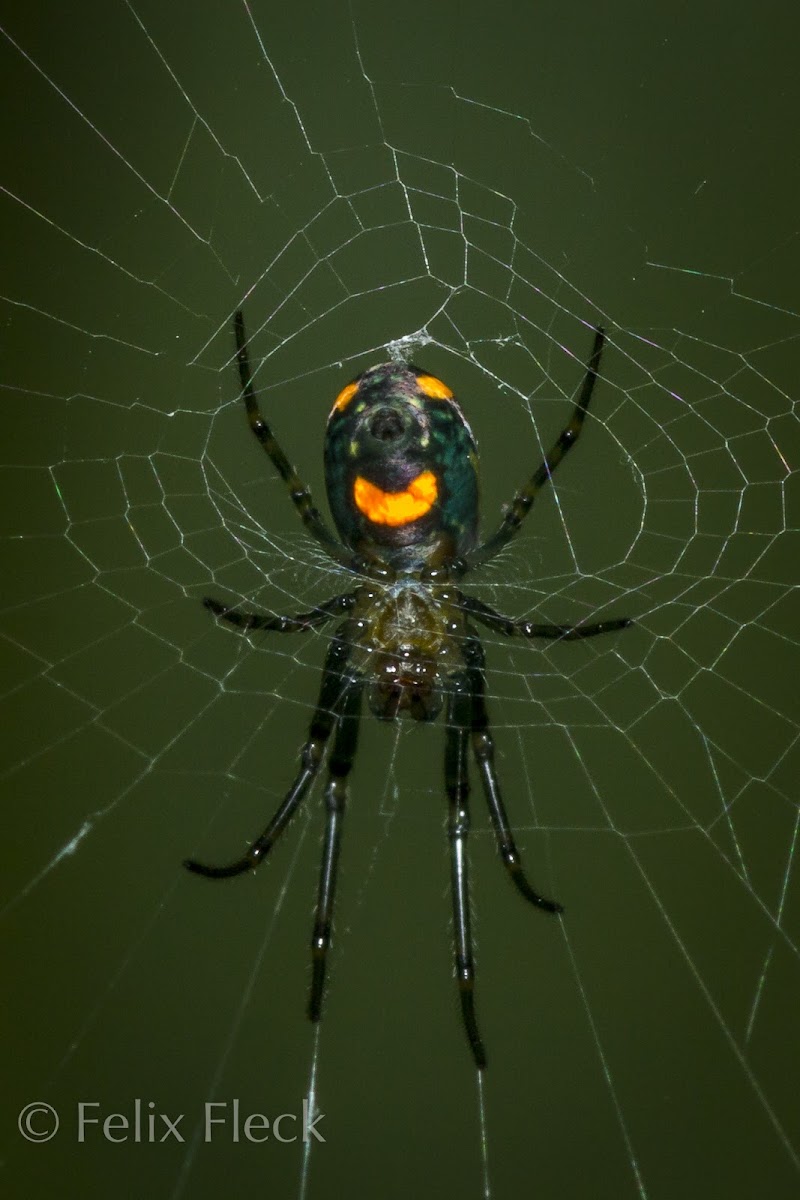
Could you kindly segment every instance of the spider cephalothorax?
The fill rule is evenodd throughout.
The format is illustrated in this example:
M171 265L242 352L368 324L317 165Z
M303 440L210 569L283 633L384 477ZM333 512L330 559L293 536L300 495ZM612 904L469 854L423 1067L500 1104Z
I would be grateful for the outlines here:
M604 335L597 327L590 359L570 420L488 539L478 543L478 459L474 437L448 386L417 367L399 363L380 364L362 373L339 393L329 417L325 448L327 494L339 538L334 537L263 417L253 390L242 313L237 311L234 323L240 379L250 427L283 479L306 527L330 556L357 580L354 589L296 615L244 612L207 597L203 603L220 618L244 630L298 632L321 626L337 614L346 616L332 637L325 661L318 698L296 778L275 815L244 856L218 867L187 859L189 870L212 879L237 875L259 865L284 830L320 768L332 734L325 799L326 825L312 945L313 967L309 1014L316 1021L321 1013L348 776L354 760L363 693L377 718L431 721L445 708L445 789L448 801L456 969L464 1024L477 1067L485 1067L486 1057L475 1014L466 844L469 827L468 749L471 745L502 859L517 889L532 904L554 914L562 907L533 890L524 873L500 792L485 699L484 653L473 620L507 636L572 640L622 629L631 623L626 617L578 626L543 624L506 617L461 590L457 583L470 570L489 560L513 537L540 491L580 435L599 369Z
M461 660L455 637L460 629L460 617L441 596L443 589L426 588L413 578L401 577L390 585L362 589L352 615L355 649L353 660L368 681L368 702L373 713L380 719L391 720L405 713L415 720L428 721L434 719L441 710L449 675L460 666Z

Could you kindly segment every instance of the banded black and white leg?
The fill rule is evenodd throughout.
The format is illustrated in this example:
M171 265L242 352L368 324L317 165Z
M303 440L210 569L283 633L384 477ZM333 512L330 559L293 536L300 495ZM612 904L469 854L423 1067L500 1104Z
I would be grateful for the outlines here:
M458 560L458 576L490 560L514 537L533 505L538 493L551 479L557 468L580 437L599 372L605 338L604 329L599 326L595 328L592 349L578 397L569 420L526 484L514 495L499 526L492 535Z
M252 380L243 313L239 309L234 316L234 328L236 347L236 355L241 387L250 428L286 485L289 495L307 530L323 547L330 557L351 570L358 570L360 565L358 557L354 552L343 545L334 535L313 502L310 490L300 478L261 411Z
M550 913L559 913L563 911L562 905L541 895L530 884L524 871L520 855L506 813L494 764L494 742L490 731L485 696L485 656L482 644L477 635L472 632L463 640L462 652L467 668L471 701L471 717L470 730L473 753L481 779L500 855L513 883L524 898L538 908Z
M194 859L184 860L184 866L192 872L213 879L229 878L256 868L264 860L283 832L306 795L320 768L331 733L335 727L334 741L328 764L328 781L325 793L326 822L316 911L312 937L312 981L308 1012L311 1019L317 1021L321 1014L328 950L330 946L339 854L348 778L356 751L361 702L364 683L363 677L351 669L348 661L352 646L346 625L340 629L330 644L323 671L318 702L310 724L308 738L300 753L300 769L284 800L264 830L242 857L224 865L209 865Z
M451 678L451 690L448 694L445 741L445 784L448 803L448 837L449 841L454 932L455 967L461 1005L463 1023L476 1065L480 1070L486 1066L486 1055L477 1024L474 999L474 985L475 971L471 930L467 846L469 827L467 750L472 720L472 696L467 672L461 672Z
M356 593L348 593L333 597L305 613L290 615L244 611L234 607L229 607L211 597L204 597L202 604L219 619L231 624L245 632L258 631L293 632L302 632L321 627L334 616L349 612L357 602Z
M628 628L634 622L629 618L613 618L605 621L575 625L540 623L505 616L476 598L460 592L456 601L459 608L495 632L508 636L518 635L532 639L540 638L544 639L570 641L583 639Z
M256 868L266 857L283 832L306 795L322 763L327 743L353 681L347 674L351 643L344 626L332 639L325 659L317 704L310 723L308 737L300 752L300 769L285 798L262 833L251 845L244 855L230 863L222 865L209 865L194 859L185 859L183 865L191 872L213 879L228 878Z
M327 957L331 941L334 905L342 830L347 798L348 780L357 748L364 678L353 671L346 679L340 698L333 746L328 763L328 781L325 793L326 821L316 911L311 943L312 963L312 980L308 1011L310 1019L315 1022L320 1020L327 965Z
M500 855L512 881L523 897L537 908L555 914L563 912L562 905L536 892L528 880L506 814L494 765L494 745L489 726L485 697L484 654L479 638L471 632L465 639L462 648L466 669L451 677L447 711L445 767L445 780L448 803L448 837L450 845L451 885L453 909L455 965L464 1026L477 1068L484 1069L487 1061L476 1018L474 997L475 971L470 914L467 844L469 817L468 747L470 743L481 779Z

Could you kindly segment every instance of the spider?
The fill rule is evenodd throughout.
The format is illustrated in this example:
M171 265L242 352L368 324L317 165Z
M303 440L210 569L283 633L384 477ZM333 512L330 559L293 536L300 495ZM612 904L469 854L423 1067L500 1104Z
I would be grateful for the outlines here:
M300 632L318 628L336 616L345 617L332 636L323 667L319 694L294 781L269 824L240 859L215 867L190 858L183 863L191 872L214 879L236 876L263 863L309 791L332 737L325 794L325 830L312 942L312 973L308 1013L315 1023L321 1016L348 779L356 752L363 692L374 715L385 722L406 715L416 721L430 722L445 708L445 790L447 798L455 961L463 1024L477 1069L486 1067L486 1054L476 1019L466 844L469 828L468 749L474 756L502 861L519 893L530 903L546 913L559 914L563 906L535 891L525 875L500 792L485 698L485 656L474 621L501 635L561 640L581 639L620 630L632 624L628 617L581 625L541 624L504 616L458 587L462 576L492 559L514 537L538 494L581 433L600 367L605 332L599 326L572 416L541 463L507 508L496 530L484 541L478 539L478 463L476 441L449 387L414 365L393 362L376 365L360 374L337 395L328 420L324 455L328 500L339 538L331 532L262 414L252 382L243 313L234 316L236 357L249 426L284 482L305 527L334 562L357 578L354 589L295 615L243 611L206 596L203 603L218 618L244 631Z

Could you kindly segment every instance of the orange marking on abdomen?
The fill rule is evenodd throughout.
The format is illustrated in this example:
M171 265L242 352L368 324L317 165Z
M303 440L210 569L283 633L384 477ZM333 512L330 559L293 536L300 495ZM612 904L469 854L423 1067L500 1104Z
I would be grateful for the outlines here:
M359 386L359 382L352 382L345 387L339 394L334 402L332 411L343 411L349 403L357 391Z
M428 513L438 497L438 485L435 473L426 470L412 480L406 490L394 493L386 492L362 477L356 477L353 492L354 500L360 512L373 522L394 527L402 526L418 519Z
M416 378L417 386L427 397L440 400L453 398L453 392L449 387L436 377L429 375L421 375Z

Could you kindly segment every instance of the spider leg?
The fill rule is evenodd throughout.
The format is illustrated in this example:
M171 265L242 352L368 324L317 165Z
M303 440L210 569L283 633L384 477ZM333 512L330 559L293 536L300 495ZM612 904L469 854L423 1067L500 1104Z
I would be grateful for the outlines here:
M475 598L461 593L457 602L459 607L496 632L509 636L516 634L530 638L542 638L560 640L576 640L616 631L629 627L634 622L629 618L617 618L599 622L574 626L550 624L542 624L507 617Z
M484 652L479 638L473 633L463 643L462 652L466 663L472 697L472 710L471 731L473 753L480 772L484 790L501 857L513 882L524 898L537 907L552 913L562 912L564 907L557 902L546 898L534 890L526 878L503 803L494 764L494 744L489 728L485 699Z
M242 391L250 428L275 467L286 485L290 496L307 530L324 548L330 557L350 569L357 569L357 557L338 541L329 529L318 509L314 506L309 488L301 480L260 411L257 397L253 386L242 310L237 310L234 316L234 328L236 343L236 355Z
M531 508L538 492L550 479L565 455L577 441L582 429L599 370L604 340L604 330L598 326L595 330L594 343L579 396L570 419L543 460L524 487L517 492L495 533L481 544L463 556L459 564L461 574L493 558L517 532L523 520Z
M326 745L333 727L340 699L349 682L343 676L351 646L347 636L337 636L331 641L324 665L317 706L310 722L308 738L300 753L300 769L284 800L261 835L254 841L244 856L229 864L218 866L207 865L192 859L184 860L183 865L192 872L210 878L227 878L255 868L261 863L285 829L308 790L320 767Z
M328 766L329 778L325 794L326 822L316 911L311 943L312 955L312 980L308 1011L310 1019L315 1022L320 1019L326 971L327 955L331 940L332 922L342 828L346 804L348 776L355 756L360 718L360 709L364 683L363 677L354 674L347 682L341 698L334 742Z
M203 604L217 617L247 632L254 630L268 630L280 632L306 631L323 625L334 615L348 611L357 603L354 592L334 597L322 603L309 612L295 615L286 615L245 611L229 607L210 597L204 597Z
M477 1024L474 1003L474 963L470 922L468 873L466 846L469 829L467 751L472 709L470 682L465 672L451 678L452 690L448 697L445 760L445 781L449 807L448 822L448 837L450 845L451 880L455 943L455 964L460 996L463 1022L476 1065L480 1070L486 1066L486 1055Z

